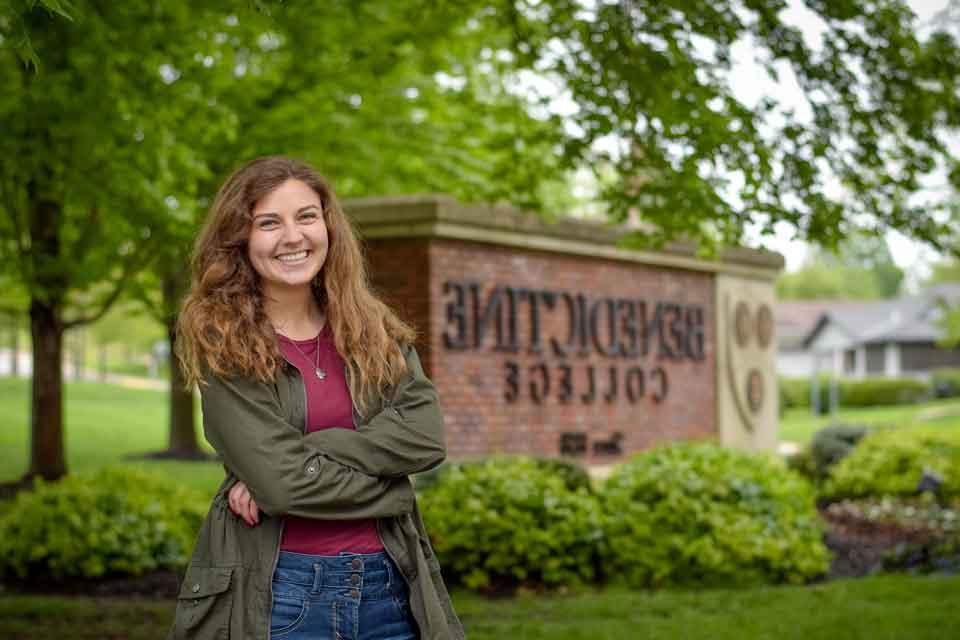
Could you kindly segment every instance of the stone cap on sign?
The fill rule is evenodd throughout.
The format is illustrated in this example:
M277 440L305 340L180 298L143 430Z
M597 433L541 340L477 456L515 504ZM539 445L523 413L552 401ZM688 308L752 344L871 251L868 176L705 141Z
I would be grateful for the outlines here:
M659 250L643 250L619 247L617 242L631 231L627 228L600 221L564 218L551 222L533 213L525 212L509 205L463 204L448 195L420 195L362 198L344 201L344 208L360 235L366 240L396 238L433 238L469 241L525 249L594 257L690 270L732 274L763 280L774 280L783 267L785 261L779 253L745 248L726 249L715 260L698 257L694 244L672 241Z

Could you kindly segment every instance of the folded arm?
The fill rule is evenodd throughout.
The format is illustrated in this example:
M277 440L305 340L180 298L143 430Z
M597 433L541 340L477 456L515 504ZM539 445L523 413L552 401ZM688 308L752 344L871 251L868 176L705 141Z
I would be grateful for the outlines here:
M304 442L337 462L371 475L387 478L398 478L434 468L445 459L446 453L443 418L434 384L426 377L416 351L411 344L403 347L408 371L385 400L385 408L364 424L357 425L357 429L326 429L309 433L303 436Z
M207 439L222 457L225 465L245 484L259 507L269 515L292 515L310 518L342 520L391 516L411 512L414 498L412 486L406 477L386 478L362 472L356 467L339 462L305 439L301 431L284 420L277 400L268 385L245 379L207 376L208 384L201 389L204 433Z

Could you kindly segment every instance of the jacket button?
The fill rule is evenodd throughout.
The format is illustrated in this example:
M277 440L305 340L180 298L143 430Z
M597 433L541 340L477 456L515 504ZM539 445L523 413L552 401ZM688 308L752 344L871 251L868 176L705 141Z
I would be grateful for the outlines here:
M310 465L307 469L308 473L315 473L316 471L316 466L314 465Z
M392 408L393 412L399 417L402 418L402 415L396 408Z
M199 583L195 583L192 587L191 589L193 593L195 593L199 592L200 588L200 587Z

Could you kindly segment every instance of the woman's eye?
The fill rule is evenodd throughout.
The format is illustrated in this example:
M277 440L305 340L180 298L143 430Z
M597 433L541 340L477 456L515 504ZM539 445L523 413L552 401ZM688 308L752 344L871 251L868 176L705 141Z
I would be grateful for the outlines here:
M274 228L277 224L276 221L270 220L266 220L258 223L258 229L267 230Z
M315 212L306 212L300 215L300 219L303 221L313 221L318 218L318 214Z

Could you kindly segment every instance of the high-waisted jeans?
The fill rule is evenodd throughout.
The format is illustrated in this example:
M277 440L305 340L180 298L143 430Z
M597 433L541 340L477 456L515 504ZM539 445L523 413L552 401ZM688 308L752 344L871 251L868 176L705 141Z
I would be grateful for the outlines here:
M288 640L417 640L417 630L409 609L408 590L403 578L386 553L362 554L343 553L337 556L320 556L281 551L272 582L273 600L271 615L271 638Z

